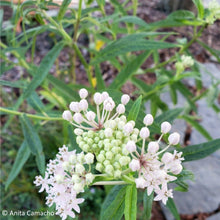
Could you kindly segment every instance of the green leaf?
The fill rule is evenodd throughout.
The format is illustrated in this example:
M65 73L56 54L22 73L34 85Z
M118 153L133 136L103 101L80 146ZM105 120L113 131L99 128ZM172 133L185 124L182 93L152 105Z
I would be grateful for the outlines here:
M36 92L33 92L27 99L28 104L34 109L38 112L43 113L45 108L45 107L41 100Z
M167 121L171 123L173 122L173 120L177 118L183 110L183 108L174 108L176 109L172 109L167 111L163 113L157 117L156 116L155 121L159 126L162 122Z
M123 17L113 20L113 23L125 22L126 23L131 23L139 25L139 26L148 27L148 24L142 19L138 17L134 16L123 16Z
M206 129L201 125L192 117L187 115L184 115L180 117L183 119L195 128L196 128L196 130L202 134L207 140L212 140L212 138Z
M166 207L169 209L173 216L174 216L175 220L180 220L180 217L178 211L174 202L172 198L169 198L167 202Z
M22 129L25 139L27 145L32 153L36 156L36 159L39 171L43 174L45 169L45 160L43 152L43 147L40 138L37 133L35 129L32 125L28 118L24 113L21 117L20 115L21 126L22 124Z
M126 188L125 202L125 206L124 211L125 220L136 220L137 208L137 189L135 184L131 184L133 185L128 185Z
M204 17L204 8L202 0L193 0L193 2L196 6L198 13L198 17L201 19L205 18Z
M104 90L105 88L105 83L102 76L100 68L97 64L95 67L95 74L97 81L97 89L100 90Z
M220 149L220 139L215 139L215 140L199 144L195 145L188 146L180 150L183 152L183 156L185 160L183 162L191 161L200 159L204 158L209 155Z
M132 75L136 73L136 72L145 61L149 55L151 53L147 52L145 52L135 58L134 60L128 63L116 77L112 83L109 87L110 88L119 89Z
M71 0L63 0L62 3L62 4L59 11L58 15L57 19L58 17L58 21L61 21L66 12L66 11L68 7L71 2Z
M0 10L0 28L2 29L3 16L4 12L1 8Z
M26 98L41 84L49 72L53 64L58 56L64 45L63 42L59 42L61 43L57 43L47 54L43 59L41 62L39 67L37 68L36 73L33 79L27 88L24 92L23 97Z
M101 213L100 220L121 220L121 219L123 215L125 203L125 198L126 188L127 186L118 185L114 187L113 187L106 198L103 204L101 209Z
M8 186L10 185L20 172L24 164L25 164L29 157L31 152L27 145L25 141L24 141L19 149L15 160L13 165L6 182L5 187L7 191Z
M138 115L141 107L142 100L142 96L139 96L139 97L134 103L130 110L128 117L127 121L128 120L129 121L131 120L136 121Z
M76 150L77 153L83 152L82 151L81 149L76 142L76 136L74 132L74 128L70 125L68 125L68 132L69 140L71 147L72 150Z
M172 12L169 16L169 18L171 18L175 20L191 20L195 19L195 16L193 12L185 10L179 10Z
M149 220L151 219L152 206L154 197L154 192L150 193L152 194L148 196L147 192L147 188L144 192L143 198L144 214L144 218L142 219Z
M96 64L110 59L117 56L124 54L128 52L136 51L151 50L155 50L169 48L176 47L179 45L170 43L158 41L149 40L143 39L148 35L145 33L140 33L136 34L132 34L119 39L119 40L114 41L109 44L103 49L99 52L97 56L91 61L91 64Z
M15 88L26 88L26 84L25 86L26 83L23 81L18 81L14 82L2 80L0 80L0 85L5 86L7 86Z

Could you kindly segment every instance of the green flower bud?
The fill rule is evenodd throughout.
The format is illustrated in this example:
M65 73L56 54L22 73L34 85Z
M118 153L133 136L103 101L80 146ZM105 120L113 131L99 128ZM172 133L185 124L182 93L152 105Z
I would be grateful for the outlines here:
M122 150L122 154L126 156L130 153L129 152L126 148L127 147L123 147Z
M122 115L120 118L120 120L126 123L127 121L126 116Z
M80 136L77 136L76 139L76 143L78 144L84 139Z
M92 138L89 138L87 142L89 145L92 145L94 142Z
M101 163L97 163L96 166L96 170L98 170L100 172L104 171L103 170L103 165Z
M123 137L123 133L121 131L117 131L116 134L116 138L118 139L122 139Z
M122 156L122 155L118 153L115 157L115 161L119 161L119 160Z
M105 169L105 172L110 175L112 175L114 170L113 166L111 165L107 165Z
M72 181L73 183L77 183L81 182L81 181L80 177L76 174L73 174L72 177Z
M114 157L113 156L112 152L108 151L106 154L106 158L110 160Z
M105 144L105 148L104 146L105 151L110 151L112 147L113 146L109 143Z
M77 161L82 164L84 163L84 156L85 158L84 153L81 153L77 155Z
M97 143L101 140L100 139L99 137L95 137L94 139L95 143Z
M88 136L87 132L85 132L82 134L83 138L84 138Z
M116 140L112 140L111 143L112 146L114 147L118 147L118 141Z
M113 165L115 169L121 169L121 166L119 162L115 162Z
M89 138L88 137L84 137L83 140L87 143Z
M131 134L131 140L135 142L137 142L137 135L133 134L132 136Z
M124 126L125 126L125 122L121 121L118 123L118 129L123 130Z
M107 144L110 143L110 140L108 139L104 139L103 143L104 143L105 146Z
M131 161L129 160L130 158L126 156L122 156L119 160L119 163L123 166L125 166Z
M119 153L120 149L121 148L115 147L113 147L111 151L115 154Z
M80 146L81 150L86 143L84 141L80 141L82 142L79 142L79 148Z
M74 154L72 154L69 158L69 162L72 164L76 164L77 160L77 156Z
M93 181L95 177L94 176L92 173L89 173L85 175L86 181L87 184L91 184Z
M97 161L102 163L105 159L105 158L103 154L99 154L97 157Z
M93 138L94 136L94 131L89 130L88 133L88 137Z
M106 152L103 150L101 150L100 153L101 154L105 155Z
M114 175L113 173L114 177L115 178L120 178L121 176L121 171L119 170L114 171Z
M92 147L93 150L97 150L98 149L98 145L97 144L93 144Z
M139 133L139 129L135 128L133 130L133 134L134 134L138 135Z
M103 163L103 164L105 167L110 164L111 164L109 160L105 160Z
M86 152L87 152L91 149L90 148L88 144L84 144L86 145L83 145L82 150Z
M101 149L102 148L104 144L102 140L98 142L98 147Z
M100 139L104 139L105 137L104 131L102 129L99 133L99 135Z

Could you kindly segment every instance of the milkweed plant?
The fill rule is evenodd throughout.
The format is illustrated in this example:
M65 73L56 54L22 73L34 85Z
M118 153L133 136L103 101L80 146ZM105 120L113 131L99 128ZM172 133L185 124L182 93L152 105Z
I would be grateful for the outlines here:
M196 13L184 10L175 11L162 20L147 24L137 13L140 4L137 0L127 1L105 0L89 1L78 0L50 1L40 1L25 1L16 5L2 1L6 5L12 8L14 15L10 21L10 25L3 26L1 36L5 41L0 42L3 72L18 66L28 74L28 79L20 79L15 83L1 79L1 85L19 89L19 99L10 106L0 107L2 115L10 114L3 128L3 134L13 133L14 125L18 124L14 117L18 115L22 130L16 128L16 134L21 131L24 139L17 153L11 170L5 182L5 189L13 191L14 182L20 180L17 176L21 171L26 175L19 175L23 184L28 179L32 191L44 192L41 198L45 196L46 203L62 220L80 217L80 206L86 203L86 191L94 187L106 190L106 197L101 205L100 220L121 220L136 220L140 191L143 198L144 219L150 219L153 201L158 201L169 209L176 219L180 219L174 200L175 190L184 191L188 190L187 180L193 180L193 173L184 167L184 162L201 159L219 149L220 139L214 139L198 121L196 102L205 97L210 107L219 112L219 107L216 103L219 81L212 78L213 84L204 90L198 62L190 51L192 44L196 43L209 52L219 62L219 53L199 39L208 26L213 25L220 16L220 6L215 0L211 2L208 8L204 8L202 0L193 0L197 9ZM179 133L171 126L176 117L183 120L196 129L206 138L207 142L195 145L185 146ZM34 63L37 37L47 31L54 44L38 66ZM161 94L168 91L174 106L178 103L178 93L182 95L187 103L181 108L170 108L161 98ZM192 26L192 31L187 38L180 38L176 32L161 32L162 28ZM58 57L63 48L69 57L69 66L60 67ZM193 78L197 89L195 93L189 90L183 79ZM35 165L39 171L26 171L26 166L34 156L36 161ZM162 60L159 53L163 50L175 51L169 58ZM145 82L142 77L153 72L155 80L152 84ZM114 76L103 71L102 64L114 69L117 74ZM22 33L16 34L17 26L22 18ZM82 35L87 37L88 45L83 44L79 39ZM88 80L79 84L77 78L80 74ZM51 6L59 9L52 16L48 10ZM25 55L28 50L31 54L29 62ZM172 35L176 41L172 43L167 40ZM149 66L144 65L149 59L154 62ZM112 9L112 15L106 10L106 5ZM54 74L48 74L52 67L56 70ZM145 110L145 102L150 103L150 107ZM109 74L111 79L107 82L105 74ZM17 62L10 61L11 57L15 58ZM81 66L77 71L77 61ZM32 27L33 17L36 22Z

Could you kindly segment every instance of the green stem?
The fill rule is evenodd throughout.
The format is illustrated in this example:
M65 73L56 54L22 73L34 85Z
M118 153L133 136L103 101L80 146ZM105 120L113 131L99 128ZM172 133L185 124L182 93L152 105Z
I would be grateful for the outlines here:
M63 118L55 117L48 117L37 115L35 115L27 113L17 111L13 110L11 110L4 108L0 107L0 111L7 113L7 114L20 115L26 114L26 116L31 118L45 120L63 120Z

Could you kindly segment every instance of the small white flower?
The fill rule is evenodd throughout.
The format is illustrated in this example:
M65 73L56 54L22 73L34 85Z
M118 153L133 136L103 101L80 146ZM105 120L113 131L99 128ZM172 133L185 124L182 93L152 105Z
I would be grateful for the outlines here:
M94 101L96 105L100 105L103 101L103 97L101 93L98 92L94 94Z
M72 121L72 115L70 111L69 110L65 110L62 115L63 119L68 121Z
M131 159L133 160L129 163L129 167L130 167L132 171L136 171L140 170L141 165L140 167L140 161L135 159Z
M162 201L166 206L166 203L168 199L168 197L174 198L173 197L173 195L172 190L168 190L167 187L167 186L165 183L163 186L162 184L162 189L156 190L154 191L158 194L157 195L154 199L154 201L157 201L162 200Z
M158 142L149 142L148 147L148 149L147 149L149 153L153 154L157 152L159 150L159 146Z
M87 184L91 184L93 181L95 177L94 176L92 173L89 173L85 175L86 181Z
M145 188L147 186L147 182L146 181L143 177L138 177L140 178L135 179L136 187L139 188Z
M107 137L111 137L113 133L112 129L110 128L106 128L104 131L105 136Z
M88 164L92 164L94 161L94 155L91 153L87 153L84 158L86 163Z
M162 123L161 126L161 132L164 134L168 133L171 129L171 124L168 122L166 121Z
M125 94L124 95L123 94L121 98L121 102L124 106L125 105L129 102L130 98L129 95Z
M172 133L168 138L169 144L173 145L177 145L179 143L180 139L180 134L176 132Z
M81 113L75 113L73 117L73 119L76 123L81 124L83 121L83 117Z
M85 99L88 95L88 91L84 88L82 88L81 90L80 88L79 94L81 99Z
M76 173L81 174L83 174L85 170L84 166L80 164L76 164L75 168L76 172Z
M125 106L123 104L119 104L116 109L116 111L118 114L122 114L125 113Z
M143 127L142 129L141 127L140 133L141 134L139 134L141 138L145 139L149 137L150 133L149 129L147 127Z
M148 126L152 124L154 120L152 115L151 114L147 114L144 119L143 122L146 126Z
M126 145L126 149L131 153L135 151L136 151L136 145L134 141L128 141Z
M79 103L77 102L71 102L69 106L70 110L74 112L80 112L80 110Z
M84 187L82 183L75 183L73 187L73 188L76 192L77 193L83 192L84 191Z
M171 162L172 160L173 162L173 155L171 153L167 152L165 153L164 153L161 159L162 162L166 164Z

